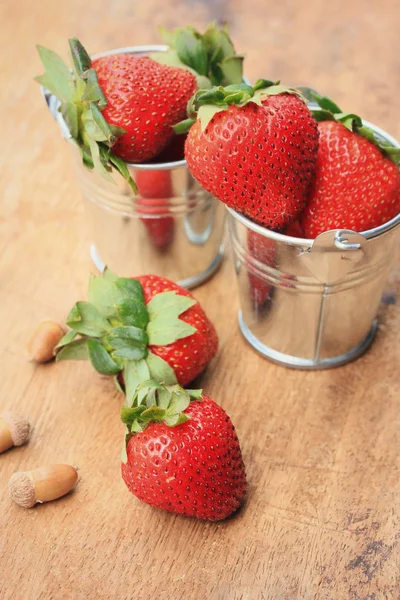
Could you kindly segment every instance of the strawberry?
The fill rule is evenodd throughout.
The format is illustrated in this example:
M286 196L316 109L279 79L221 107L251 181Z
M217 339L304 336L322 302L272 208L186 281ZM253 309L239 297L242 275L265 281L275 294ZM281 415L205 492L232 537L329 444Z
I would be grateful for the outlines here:
M174 220L172 216L168 216L169 210L169 200L173 195L171 176L170 170L138 170L136 174L136 181L139 196L135 201L137 213L145 213L148 217L141 219L148 232L149 238L156 249L161 251L166 250L172 240L174 229Z
M124 129L126 133L120 135L113 146L113 153L127 162L144 162L158 155L170 141L173 135L172 125L184 118L188 101L197 88L195 76L185 69L162 65L147 57L139 57L126 54L118 54L99 58L93 61L92 68L96 71L98 82L108 104L102 109L102 113L108 124Z
M91 276L89 287L89 302L77 302L67 317L67 324L71 329L57 346L57 360L89 358L95 369L102 374L115 376L116 382L125 385L125 390L128 396L139 382L151 378L164 383L186 385L201 373L217 352L218 338L214 327L199 304L189 292L167 279L153 275L146 275L133 279L117 277L107 268L101 277Z
M272 294L272 284L266 281L266 277L271 278L271 271L275 266L277 254L277 246L275 241L252 230L248 230L248 250L249 256L248 263L249 272L248 276L250 288L250 296L256 309L261 308Z
M185 68L173 67L161 64L148 57L140 57L122 53L102 57L92 61L85 49L75 37L69 40L73 66L72 73L59 55L39 45L38 51L46 72L35 79L56 96L60 103L59 109L68 128L71 140L80 149L83 163L90 168L95 168L105 177L112 180L110 173L113 167L126 179L135 193L136 187L125 162L142 162L157 156L174 136L172 126L185 116L187 102L197 88L196 77Z
M242 503L246 493L246 475L238 439L231 421L223 409L207 396L201 394L201 390L185 390L177 386L165 386L149 381L140 385L132 399L121 411L121 417L126 426L126 436L121 467L123 479L131 493L151 506L174 513L214 521L228 518Z
M339 228L361 232L381 225L393 218L400 212L400 173L395 161L400 161L400 150L377 138L371 129L365 126L360 118L352 114L344 113L329 99L314 95L322 110L315 110L315 116L319 121L320 143L315 176L306 208L301 216L301 224L307 237L312 239L324 231Z
M297 220L292 223L285 229L283 233L288 236L292 237L303 238L305 237L305 234L300 223L300 220Z
M210 91L198 91L192 99L189 108L189 118L174 129L179 132L191 126L185 146L185 154L188 166L192 174L206 190L231 207L258 223L272 229L282 229L295 219L305 205L315 170L318 146L318 129L317 124L304 102L294 90L260 79L254 88L245 84L214 88ZM194 122L196 113L199 120Z

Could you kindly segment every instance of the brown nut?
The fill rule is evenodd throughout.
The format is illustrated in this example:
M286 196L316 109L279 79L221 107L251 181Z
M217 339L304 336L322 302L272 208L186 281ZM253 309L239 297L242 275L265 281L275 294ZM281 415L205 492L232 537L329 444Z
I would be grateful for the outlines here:
M29 437L30 431L30 424L26 419L17 413L10 411L0 414L0 454L13 446L19 446L25 443Z
M75 468L66 464L55 464L25 472L18 472L13 474L9 481L8 488L11 499L19 505L25 508L33 507L37 503L42 503L54 500L63 496L74 488L78 480L78 474Z
M48 320L40 323L34 331L28 344L28 352L31 359L32 360L39 363L43 363L51 360L54 356L54 349L64 335L65 332L63 327L59 324L53 321Z

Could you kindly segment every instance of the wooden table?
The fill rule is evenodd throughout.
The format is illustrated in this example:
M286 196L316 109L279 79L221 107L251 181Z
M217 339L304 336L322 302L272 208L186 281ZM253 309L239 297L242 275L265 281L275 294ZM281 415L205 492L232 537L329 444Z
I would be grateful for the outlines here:
M326 372L296 372L265 362L246 345L233 323L237 306L233 268L228 260L215 278L195 292L219 330L220 352L200 383L230 413L240 437L248 473L249 491L246 507L232 520L217 524L176 517L143 505L129 494L120 477L121 426L118 416L121 399L110 381L97 375L87 363L65 363L36 366L28 362L23 352L32 327L45 316L62 320L76 299L86 297L86 283L90 269L81 202L69 160L69 147L63 143L31 78L42 70L33 46L37 41L66 55L66 38L76 34L91 51L158 41L155 25L173 26L190 22L201 28L213 18L228 20L239 50L248 52L246 72L251 79L262 75L292 83L307 83L336 99L345 109L355 111L400 138L398 38L400 23L396 0L369 0L361 4L342 0L326 3L315 0L304 2L147 0L143 2L67 0L62 3L20 1L3 3L1 20L1 88L2 110L0 248L1 355L0 408L15 408L28 416L35 427L29 445L0 455L0 600L80 599L253 600L398 600L400 596L399 559L400 515L400 449L399 307L392 303L381 308L379 337L369 353L352 365ZM74 493L54 503L26 511L11 503L5 490L11 473L51 462L67 462L80 467L80 482ZM388 285L393 295L400 290L399 262Z

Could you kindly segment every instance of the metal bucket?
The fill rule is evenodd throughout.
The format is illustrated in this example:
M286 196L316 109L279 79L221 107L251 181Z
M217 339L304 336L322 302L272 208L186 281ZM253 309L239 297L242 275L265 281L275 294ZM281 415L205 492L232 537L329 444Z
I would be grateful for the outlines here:
M367 349L373 340L377 325L375 320L390 266L400 235L400 214L382 226L361 233L345 230L334 230L323 233L313 240L290 237L263 228L229 208L228 222L236 269L240 298L239 323L243 336L261 354L277 363L300 369L320 369L338 366L355 359ZM365 122L378 135L400 148L399 143L378 127Z
M117 172L112 173L116 185L106 180L99 174L84 167L76 149L74 149L79 183L85 200L90 236L90 251L93 262L100 271L107 266L121 275L128 276L150 273L164 276L177 282L184 287L192 288L209 278L219 268L223 255L223 241L225 214L224 206L202 188L191 175L184 159L175 162L132 164L127 166L139 189L138 195L134 196L126 182ZM166 51L168 47L157 45L122 48L97 55L93 58L120 53L139 55ZM49 109L59 125L63 136L67 139L71 136L58 110L58 100L50 92L43 90Z

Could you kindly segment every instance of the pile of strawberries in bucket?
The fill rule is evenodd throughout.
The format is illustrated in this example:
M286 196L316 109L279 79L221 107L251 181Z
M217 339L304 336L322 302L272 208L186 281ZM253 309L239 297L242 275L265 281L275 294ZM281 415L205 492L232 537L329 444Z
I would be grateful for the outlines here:
M193 177L217 199L263 227L292 236L313 239L324 231L338 228L361 232L386 223L400 212L400 150L375 135L356 114L344 113L333 101L315 94L310 105L297 89L261 78L253 86L243 80L243 57L237 55L226 30L211 24L203 35L191 28L162 33L170 50L149 56L113 54L92 60L78 40L70 39L71 69L52 51L37 47L46 72L36 79L60 100L60 111L87 168L95 169L110 179L116 171L128 181L134 195L138 182L133 181L126 164L185 158ZM217 352L218 340L215 328L192 295L172 281L153 275L122 279L106 268L101 276L91 276L87 301L77 302L67 318L68 331L55 339L42 330L39 346L50 345L58 360L88 358L99 373L113 377L125 400L120 414L125 427L121 475L131 492L150 505L172 512L212 520L226 519L242 504L246 493L246 476L238 440L230 419L219 405L200 391L186 388L204 369ZM257 249L261 261L268 260L269 247ZM37 352L37 361L49 354Z

